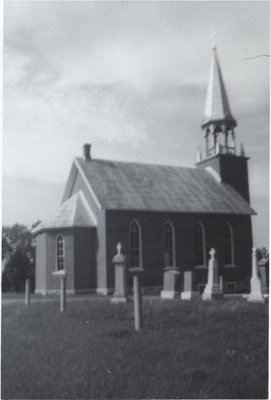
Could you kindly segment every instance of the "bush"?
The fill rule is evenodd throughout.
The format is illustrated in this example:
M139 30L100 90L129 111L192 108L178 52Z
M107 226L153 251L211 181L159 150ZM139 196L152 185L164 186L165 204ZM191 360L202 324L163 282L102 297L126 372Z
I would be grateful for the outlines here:
M24 225L16 224L10 227L3 227L2 234L2 256L5 261L4 271L2 273L2 292L11 291L19 292L24 290L25 282L26 278L31 280L31 287L34 291L35 279L35 249L30 230Z
M33 288L34 276L34 267L28 257L23 253L22 249L18 248L11 255L8 260L6 264L5 269L2 275L2 291L12 291L19 292L24 290L25 280L30 279L32 284L31 285Z

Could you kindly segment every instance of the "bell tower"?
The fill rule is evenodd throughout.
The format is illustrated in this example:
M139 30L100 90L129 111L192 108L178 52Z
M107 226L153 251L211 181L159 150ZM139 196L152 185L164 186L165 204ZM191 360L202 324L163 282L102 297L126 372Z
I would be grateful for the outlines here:
M211 172L213 171L215 176L222 182L229 184L242 195L245 200L249 202L249 191L247 163L248 159L245 155L243 144L241 144L240 152L237 156L235 130L237 123L232 114L219 62L216 46L214 44L211 54L211 61L204 114L201 126L203 134L205 148L203 152L199 151L196 166L200 168L205 168Z
M214 155L218 152L225 154L236 154L235 133L234 129L237 125L236 121L232 115L230 108L225 86L222 75L221 69L219 63L216 47L212 48L211 61L206 101L203 120L201 126L204 133L206 158L207 157Z

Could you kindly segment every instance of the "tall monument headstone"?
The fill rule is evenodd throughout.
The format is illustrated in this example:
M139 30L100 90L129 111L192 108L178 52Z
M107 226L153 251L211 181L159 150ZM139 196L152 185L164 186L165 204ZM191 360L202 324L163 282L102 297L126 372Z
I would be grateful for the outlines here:
M116 249L117 247L117 254L114 256L112 261L115 267L115 288L113 296L111 299L112 304L113 303L122 303L127 301L126 279L126 256L121 253L122 247L121 243L118 243Z
M257 271L257 259L256 248L252 248L252 276L250 282L250 293L247 299L250 302L255 302L264 303L264 298L262 294L261 288L261 284Z
M214 248L212 248L209 253L211 257L209 260L208 273L208 279L207 284L202 295L202 298L205 302L207 300L217 299L221 299L223 296L223 292L221 289L219 281L218 270L217 261L215 257L216 252Z

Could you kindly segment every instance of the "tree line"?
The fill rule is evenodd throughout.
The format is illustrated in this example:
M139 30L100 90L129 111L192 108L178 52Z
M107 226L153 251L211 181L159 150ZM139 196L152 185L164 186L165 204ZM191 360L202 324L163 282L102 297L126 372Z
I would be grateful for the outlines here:
M19 224L15 224L11 226L3 226L2 231L2 292L12 291L19 292L24 290L25 280L30 278L32 292L35 288L35 242L31 234L31 230L27 226ZM36 225L35 223L32 228Z

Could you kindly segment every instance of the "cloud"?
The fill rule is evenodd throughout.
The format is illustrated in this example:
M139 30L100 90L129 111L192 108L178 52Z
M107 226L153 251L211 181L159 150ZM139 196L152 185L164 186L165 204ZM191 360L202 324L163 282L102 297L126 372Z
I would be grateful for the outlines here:
M67 177L72 158L80 153L83 142L92 142L94 157L114 159L190 166L194 164L197 147L204 144L200 127L208 78L210 50L209 35L212 28L218 31L218 52L233 114L239 123L236 131L237 143L244 142L246 151L251 158L251 195L267 199L269 124L269 59L260 58L247 61L246 57L268 52L270 47L269 31L270 7L269 2L47 2L5 2L4 19L4 111L3 168L4 174L24 178L33 177L44 182L64 182ZM5 198L11 208L16 208L16 203ZM18 186L24 192L23 186Z

